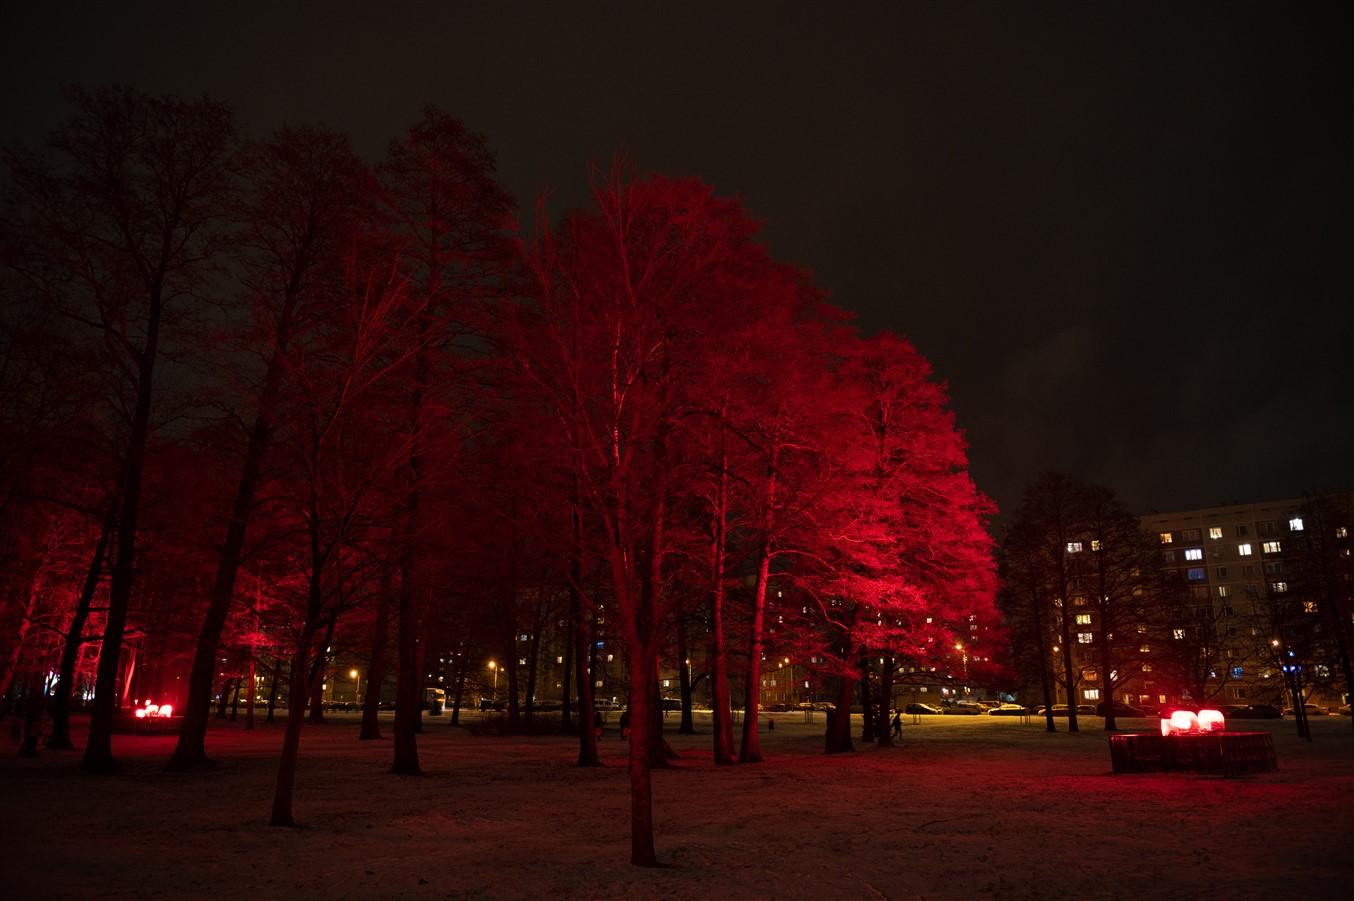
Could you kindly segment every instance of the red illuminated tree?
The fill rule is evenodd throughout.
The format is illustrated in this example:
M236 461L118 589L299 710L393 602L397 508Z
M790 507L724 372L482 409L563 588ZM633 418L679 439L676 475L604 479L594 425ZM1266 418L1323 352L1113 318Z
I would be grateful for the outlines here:
M416 740L424 684L419 660L420 606L430 595L430 574L426 572L430 534L448 523L439 520L433 501L439 489L445 491L444 474L459 455L457 423L463 421L466 359L485 335L485 300L497 294L511 252L506 232L512 202L494 177L492 156L483 140L442 111L429 107L409 131L393 144L379 170L381 193L389 220L391 241L399 248L402 272L415 313L409 319L407 340L417 349L402 372L408 454L402 470L403 486L396 535L398 549L398 668L393 773L420 773Z
M314 677L318 675L315 658L326 652L337 618L357 604L369 602L379 582L379 565L367 548L382 546L390 509L380 491L409 448L397 435L369 427L376 410L388 408L383 392L392 376L418 349L399 342L409 311L404 281L382 250L358 243L348 252L344 293L331 299L325 327L296 342L286 360L293 396L280 430L292 468L290 504L297 538L291 545L284 570L296 574L292 591L294 609L287 720L271 819L272 825L293 825L292 794L302 727Z
M72 93L76 114L49 142L50 160L16 159L11 164L24 230L31 238L23 252L27 277L72 322L88 326L103 344L126 411L117 536L89 741L82 765L90 771L108 771L113 765L111 741L122 641L134 585L143 475L163 329L176 304L201 290L215 256L234 135L230 112L217 103L150 97L126 88Z
M829 753L851 749L849 718L852 690L866 673L864 660L882 656L893 669L901 659L919 667L950 667L958 655L975 651L994 622L995 570L984 522L992 506L975 488L967 472L965 444L948 409L944 386L932 378L929 363L907 342L890 334L848 346L841 363L840 440L832 451L840 485L822 499L820 571L803 585L810 589L829 631L822 653L839 679L837 706L825 742ZM884 712L889 698L879 699Z
M205 735L218 646L230 610L264 460L277 427L277 407L284 387L285 359L296 333L314 325L306 321L307 306L315 295L335 290L340 258L362 220L365 196L370 194L367 174L343 137L316 129L285 129L268 142L247 147L240 162L249 188L235 213L241 224L237 245L254 320L248 348L267 361L257 390L253 419L242 458L209 601L198 639L180 733L170 766L174 770L205 764Z

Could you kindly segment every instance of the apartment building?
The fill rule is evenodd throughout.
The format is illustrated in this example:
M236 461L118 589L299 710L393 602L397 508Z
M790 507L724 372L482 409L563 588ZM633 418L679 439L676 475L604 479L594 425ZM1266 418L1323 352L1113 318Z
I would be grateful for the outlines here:
M1290 652L1303 638L1292 633L1304 615L1311 617L1311 629L1299 629L1307 636L1321 631L1319 600L1300 594L1296 556L1316 524L1305 521L1300 498L1151 514L1140 517L1143 528L1158 539L1162 566L1185 585L1212 627L1216 663L1211 667L1209 692L1218 704L1284 703L1282 663L1288 658L1308 666L1306 680L1320 689L1332 681L1328 663L1308 660L1309 648ZM1153 678L1150 668L1123 699L1131 703L1157 704L1184 701L1181 686ZM1349 523L1325 523L1340 552L1349 557ZM1332 686L1317 696L1326 703L1339 703L1339 690ZM1275 610L1296 611L1299 621L1279 622ZM1182 629L1176 627L1159 641L1184 640Z

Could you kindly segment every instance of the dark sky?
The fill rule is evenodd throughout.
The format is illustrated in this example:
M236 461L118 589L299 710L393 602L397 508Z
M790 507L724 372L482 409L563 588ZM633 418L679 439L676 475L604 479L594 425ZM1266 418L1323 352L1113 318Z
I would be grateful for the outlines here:
M0 139L34 141L65 115L60 85L123 82L156 92L207 93L232 103L249 133L262 135L283 124L318 121L347 132L372 159L431 100L489 137L506 183L523 202L549 187L554 210L582 202L588 166L625 146L642 168L698 176L746 200L779 258L802 265L869 330L892 329L910 336L949 383L979 484L1008 510L1037 471L1051 467L1112 485L1138 511L1271 498L1351 484L1354 435L1350 250L1354 248L1350 54L1354 5L1172 4L842 4L322 3L305 13L288 4L77 4L0 2Z

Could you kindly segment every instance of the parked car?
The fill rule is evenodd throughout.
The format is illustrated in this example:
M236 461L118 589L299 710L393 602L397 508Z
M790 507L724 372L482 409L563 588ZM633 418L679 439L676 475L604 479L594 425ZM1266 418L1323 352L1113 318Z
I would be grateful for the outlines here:
M1311 703L1306 703L1303 706L1305 712L1308 717L1317 716L1324 716L1328 715L1327 709ZM1283 716L1293 716L1295 712L1291 706L1283 710Z
M678 698L663 698L661 702L661 708L664 712L675 711L680 711L682 708L682 701Z
M912 715L941 715L944 711L931 705L922 703L908 703L905 708L905 713Z
M1113 712L1116 717L1146 717L1150 715L1145 711L1127 704L1117 701L1113 703ZM1101 702L1095 706L1095 715L1103 717L1110 708L1106 702Z
M1346 716L1351 716L1351 704L1346 704L1339 708L1339 715Z
M1021 705L1008 703L1006 704L1001 704L987 711L988 715L995 716L1021 716L1029 714L1029 709Z
M949 706L945 707L943 713L951 715L978 715L983 713L983 708L975 702L967 701L960 701Z
M1269 704L1252 704L1248 705L1233 705L1222 708L1222 712L1227 719L1238 719L1261 718L1268 719L1279 718L1283 715L1279 708Z

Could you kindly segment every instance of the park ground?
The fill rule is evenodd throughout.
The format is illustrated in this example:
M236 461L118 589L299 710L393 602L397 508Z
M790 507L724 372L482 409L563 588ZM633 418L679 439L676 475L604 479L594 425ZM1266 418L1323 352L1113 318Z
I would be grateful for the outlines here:
M428 718L420 744L424 777L389 776L390 741L358 742L356 718L335 717L304 732L295 807L300 829L267 826L282 724L245 732L236 724L215 722L208 743L218 767L200 775L163 772L173 737L114 737L122 768L112 777L79 773L78 753L44 752L38 759L0 758L0 885L6 898L1129 898L1348 898L1354 875L1354 735L1347 717L1315 721L1312 744L1295 738L1292 721L1244 721L1236 728L1273 732L1281 770L1235 779L1182 775L1111 775L1106 735L1095 718L1081 734L1046 734L1041 721L983 717L927 717L905 725L902 746L828 757L821 754L822 715L778 714L775 731L763 733L764 764L714 767L709 749L708 720L698 718L699 736L669 736L681 757L675 769L655 773L656 842L663 868L630 867L624 744L611 723L602 744L605 768L577 769L574 740L557 736L501 737L448 726L446 718Z

